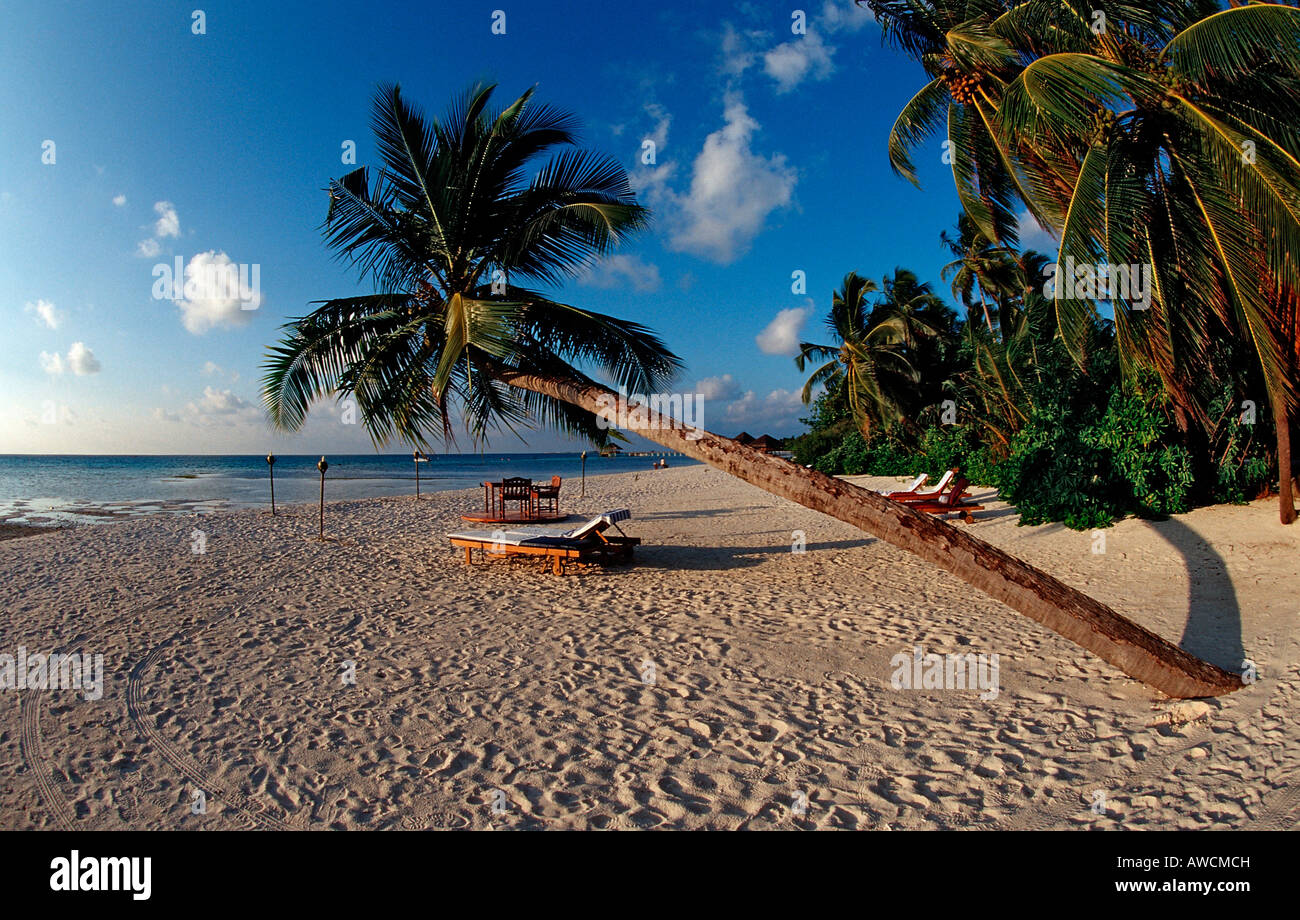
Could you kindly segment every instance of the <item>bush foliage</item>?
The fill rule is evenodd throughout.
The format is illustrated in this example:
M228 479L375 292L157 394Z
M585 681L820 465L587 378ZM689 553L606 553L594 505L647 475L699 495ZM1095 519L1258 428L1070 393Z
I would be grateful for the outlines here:
M977 421L944 425L935 416L922 425L894 424L865 438L830 394L821 394L807 423L811 430L791 443L796 461L831 475L913 476L925 471L935 480L947 469L958 466L971 482L998 488L1000 497L1017 507L1022 525L1057 522L1078 530L1104 527L1127 515L1154 517L1187 511L1199 502L1245 502L1261 493L1273 470L1271 426L1265 414L1248 421L1239 413L1241 385L1227 384L1215 410L1222 418L1215 429L1214 444L1189 444L1155 377L1140 375L1125 383L1115 365L1114 348L1097 348L1085 369L1053 352L1050 341L1040 355L1039 376L1027 389L1028 417L1006 444L990 443L987 427ZM956 413L958 421L972 412L963 404ZM1198 469L1194 457L1209 457Z

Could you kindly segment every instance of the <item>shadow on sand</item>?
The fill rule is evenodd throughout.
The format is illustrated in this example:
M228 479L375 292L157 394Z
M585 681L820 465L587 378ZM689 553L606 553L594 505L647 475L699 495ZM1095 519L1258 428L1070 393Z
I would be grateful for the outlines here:
M637 549L637 565L648 568L717 571L759 565L764 557L791 553L791 544L784 532L772 542L753 546L716 546L650 545ZM810 553L825 551L855 549L875 542L874 537L861 540L823 541L808 541L806 551Z
M1182 556L1188 577L1188 615L1179 645L1187 651L1228 671L1239 672L1245 657L1240 610L1234 586L1224 561L1217 551L1191 528L1176 518L1150 522L1155 532ZM764 557L791 551L787 533L773 531L771 542L748 546L690 546L663 544L645 546L637 555L636 565L651 568L690 570L720 570L758 565ZM808 541L808 552L854 549L876 541L865 536L862 540ZM639 516L645 520L722 516L734 513L734 509L719 509L715 511L655 512ZM1014 507L977 513L976 521L1012 516L1017 513ZM768 533L752 533L747 536L762 538Z
M1224 561L1216 550L1187 525L1175 518L1152 523L1154 530L1183 557L1188 577L1188 616L1179 645L1187 651L1228 671L1239 672L1245 655L1243 644L1241 614L1233 584Z

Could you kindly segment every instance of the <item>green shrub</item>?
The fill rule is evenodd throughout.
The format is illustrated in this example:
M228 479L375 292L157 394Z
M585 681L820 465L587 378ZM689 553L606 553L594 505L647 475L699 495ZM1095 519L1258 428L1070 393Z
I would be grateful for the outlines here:
M1242 394L1262 392L1262 384L1228 348L1220 358L1221 372L1206 380L1202 393L1219 393L1209 407L1210 424L1185 433L1175 424L1159 379L1148 371L1123 384L1111 326L1103 321L1094 327L1083 372L1058 340L1047 338L1037 343L1036 360L1017 380L1028 417L994 461L989 432L978 422L962 425L937 425L939 414L925 410L916 417L923 426L898 424L864 439L848 418L847 407L822 396L809 423L814 429L796 441L796 459L830 475L910 476L924 471L934 478L956 466L971 483L997 487L1001 498L1017 508L1022 525L1058 522L1079 530L1104 527L1127 515L1160 516L1185 512L1200 502L1248 502L1275 479L1272 420L1266 410L1242 417ZM976 418L975 410L965 407L961 418Z
M1191 509L1191 493L1194 482L1191 455L1183 445L1176 442L1177 433L1162 408L1150 381L1143 381L1130 393L1117 389L1111 394L1106 413L1099 424L1083 432L1083 440L1101 451L1107 451L1114 475L1128 487L1115 491L1131 500L1132 508L1126 509L1145 516L1181 513Z

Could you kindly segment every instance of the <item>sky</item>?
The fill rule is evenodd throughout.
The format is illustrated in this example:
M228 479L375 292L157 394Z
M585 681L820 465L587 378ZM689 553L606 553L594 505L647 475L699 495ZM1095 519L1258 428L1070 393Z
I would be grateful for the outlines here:
M911 268L947 295L940 231L954 227L959 206L937 140L917 156L920 190L890 171L885 143L897 113L925 81L919 66L882 42L878 25L849 1L712 3L564 0L411 3L237 2L66 4L13 0L0 42L0 453L351 453L376 449L348 407L323 400L298 434L272 432L258 396L265 349L315 301L373 290L324 246L320 231L329 180L377 160L368 127L375 85L393 80L431 116L476 80L496 83L499 105L535 86L538 98L579 116L583 145L618 158L653 216L651 225L557 293L568 302L646 324L659 333L687 365L673 392L702 394L702 426L722 434L796 434L807 412L792 355L801 340L821 341L832 292L849 270L878 279L898 266ZM547 430L495 435L491 450L568 450L582 447ZM182 275L230 278L226 292L167 287L179 264ZM462 432L456 450L475 449Z

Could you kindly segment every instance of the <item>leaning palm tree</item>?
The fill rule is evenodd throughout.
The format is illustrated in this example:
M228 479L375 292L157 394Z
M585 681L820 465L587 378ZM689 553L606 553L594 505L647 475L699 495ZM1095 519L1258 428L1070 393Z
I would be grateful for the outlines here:
M903 418L900 402L902 393L916 385L917 375L905 352L909 331L903 317L892 316L875 323L869 323L865 296L877 288L873 281L851 271L844 279L841 289L833 294L831 310L826 319L826 327L839 344L821 345L802 342L794 362L802 373L811 362L822 362L810 375L801 393L803 403L810 404L815 388L820 386L841 395L859 431L868 439L876 429Z
M363 168L331 183L325 235L331 245L380 289L377 294L331 300L287 326L285 338L268 356L263 393L272 424L283 429L300 428L313 400L351 393L377 446L397 437L420 444L431 434L449 434L451 413L459 410L476 437L486 437L498 427L542 423L581 433L599 432L599 418L625 420L628 430L725 471L774 494L854 524L941 567L1172 696L1223 694L1241 686L1237 677L1196 658L1059 580L943 522L866 490L680 423L599 383L587 371L643 393L666 385L679 362L648 329L550 300L519 282L561 282L646 220L615 162L574 147L574 119L523 95L497 114L489 113L491 87L475 88L456 102L442 121L427 120L390 85L377 92L373 120L382 166L373 173Z

